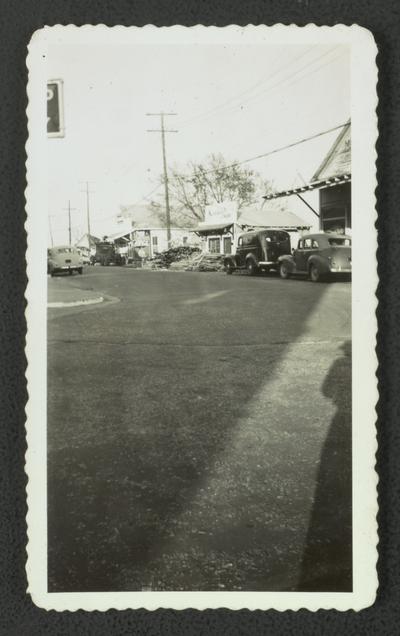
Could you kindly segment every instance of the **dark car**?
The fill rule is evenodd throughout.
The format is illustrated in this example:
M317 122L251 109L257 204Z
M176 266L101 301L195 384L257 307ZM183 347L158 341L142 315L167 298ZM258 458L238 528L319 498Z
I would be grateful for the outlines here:
M234 270L246 269L250 275L256 275L260 270L268 271L271 269L277 269L279 256L290 253L290 236L288 232L277 230L262 230L258 231L246 232L239 236L236 253L225 257L224 263L225 269L227 274L232 274Z
M324 233L305 235L299 240L297 248L293 250L293 254L287 254L279 257L279 267L280 275L284 280L295 274L299 274L308 275L313 282L317 282L325 277L335 274L346 275L351 275L351 237L342 234Z

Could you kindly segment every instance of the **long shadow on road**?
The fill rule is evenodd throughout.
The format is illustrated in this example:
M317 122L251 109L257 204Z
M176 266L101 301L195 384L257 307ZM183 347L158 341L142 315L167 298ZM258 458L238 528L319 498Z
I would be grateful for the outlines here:
M289 404L294 416L288 415L288 404L294 395L307 402L313 384L301 384L299 391L289 385L281 366L290 344L307 334L307 321L324 294L326 286L289 282L285 299L279 285L268 285L268 281L189 275L165 277L149 274L135 275L135 299L131 302L124 287L125 302L94 312L67 315L49 322L48 401L48 498L49 592L160 589L286 589L295 587L295 562L301 562L301 547L293 547L297 537L308 530L303 519L310 492L314 491L315 471L308 458L320 454L321 436L312 418L295 416L297 404ZM227 289L230 293L213 297L210 302L185 304L185 300ZM269 402L267 384L278 380L283 395ZM307 553L303 563L304 581L315 561ZM299 360L299 378L307 375L307 358ZM338 491L335 502L347 506L347 492ZM351 452L345 442L339 453ZM314 517L310 528L319 534ZM323 454L321 468L329 460ZM288 312L287 297L293 296ZM272 570L281 570L275 580ZM277 405L281 399L281 417Z
M332 420L322 451L316 483L315 495L302 565L299 591L352 591L352 497L351 390L351 344L348 340L342 347L343 355L334 362L323 385L323 392L334 404L337 410Z

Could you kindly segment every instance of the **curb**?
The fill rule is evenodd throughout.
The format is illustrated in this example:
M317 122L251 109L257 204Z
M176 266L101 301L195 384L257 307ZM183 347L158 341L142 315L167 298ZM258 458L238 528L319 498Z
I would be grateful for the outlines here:
M97 298L84 300L65 302L53 302L47 303L47 308L57 308L74 307L78 306L87 305L98 304L104 301L104 297L99 297Z

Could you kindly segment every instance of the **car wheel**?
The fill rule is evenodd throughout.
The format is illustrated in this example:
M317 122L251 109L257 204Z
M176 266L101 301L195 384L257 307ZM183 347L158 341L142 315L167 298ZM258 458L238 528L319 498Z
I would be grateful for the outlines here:
M73 273L73 270L71 269L69 269L69 272L68 272L71 277Z
M321 279L321 274L319 268L315 264L311 265L309 273L311 281L314 282L319 282Z
M228 261L225 265L225 270L227 275L232 275L234 269L232 263L233 262Z
M81 267L78 268L78 272L81 276L83 273L83 268Z
M281 279L287 279L290 277L290 273L289 268L287 263L283 262L281 263L280 264L279 271Z
M256 264L252 258L249 258L246 264L247 271L250 276L253 276L257 274L258 270L258 268Z

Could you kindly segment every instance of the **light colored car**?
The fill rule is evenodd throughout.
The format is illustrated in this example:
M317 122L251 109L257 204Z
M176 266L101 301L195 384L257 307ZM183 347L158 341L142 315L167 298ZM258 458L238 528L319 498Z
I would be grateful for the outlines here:
M48 249L48 257L47 264L48 272L52 277L57 273L67 273L72 275L75 270L81 275L83 272L83 263L82 258L78 250L74 247L62 245Z
M329 276L336 275L350 275L352 270L351 259L351 238L345 234L323 233L304 235L299 241L297 248L293 250L292 254L280 256L278 260L280 275L284 280L295 274L308 275L313 282L317 282Z

